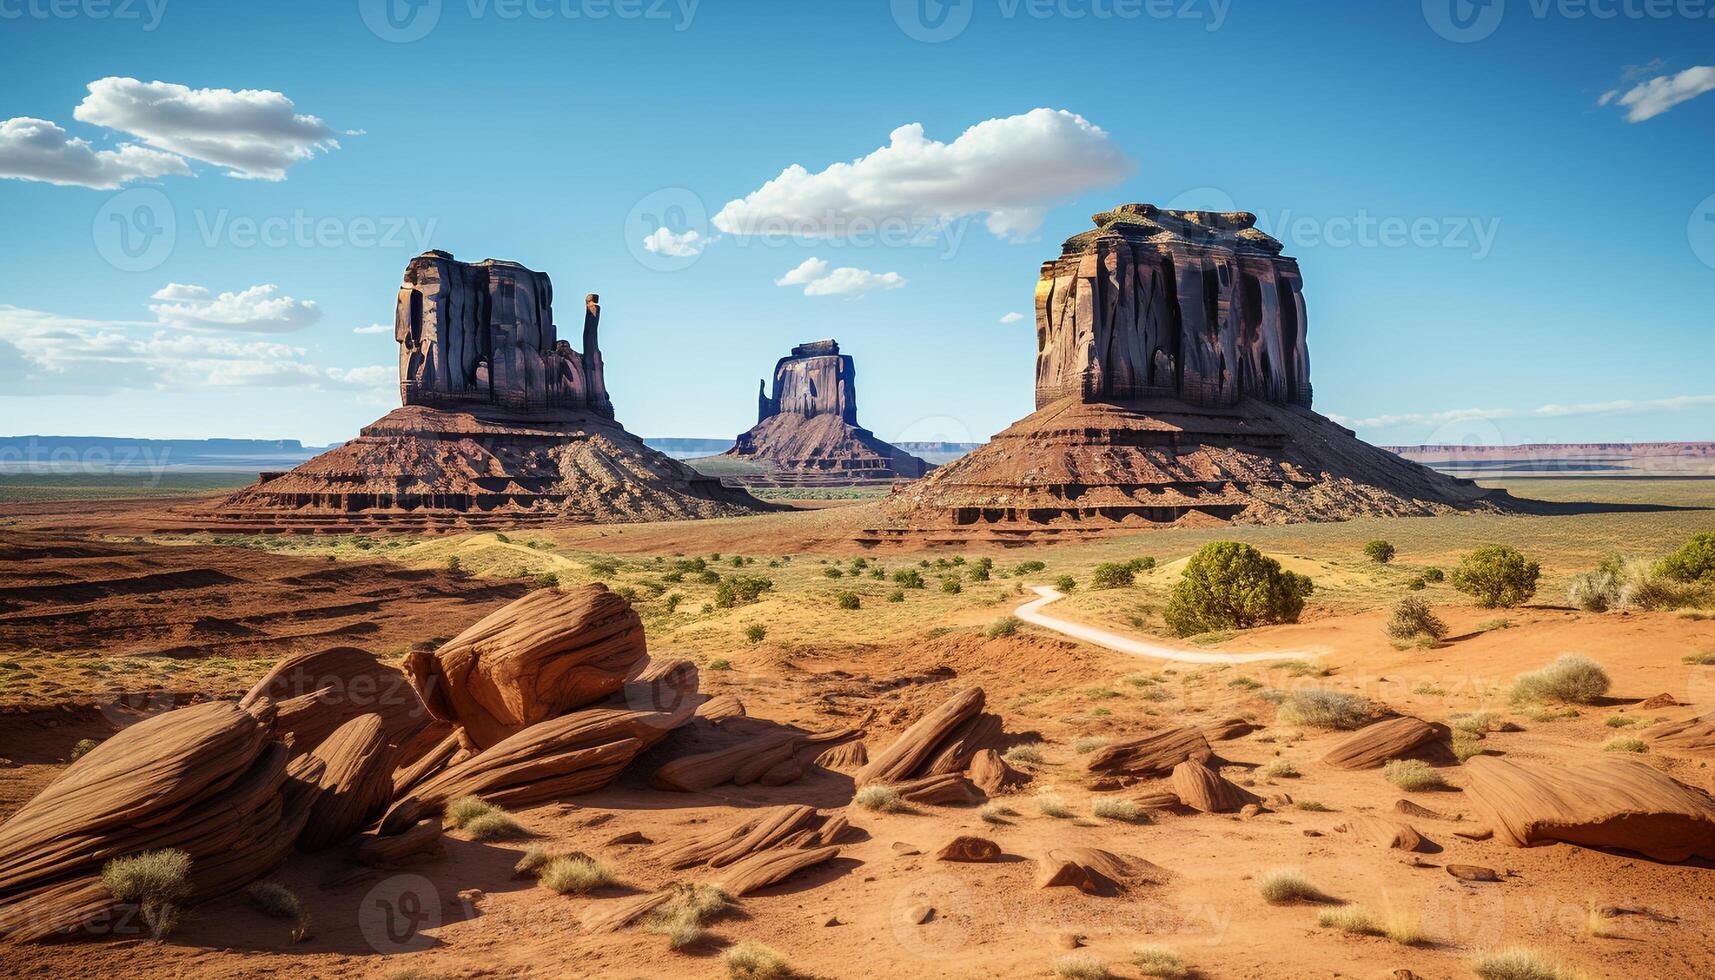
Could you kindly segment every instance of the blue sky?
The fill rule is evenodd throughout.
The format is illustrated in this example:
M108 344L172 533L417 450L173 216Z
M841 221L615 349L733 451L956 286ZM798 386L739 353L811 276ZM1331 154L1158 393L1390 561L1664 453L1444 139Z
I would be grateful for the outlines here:
M519 261L554 278L563 336L574 338L579 298L601 293L609 380L622 422L640 435L729 437L753 422L755 383L794 342L833 336L858 360L860 420L886 439L984 438L1030 411L1036 269L1099 210L1127 201L1254 210L1304 267L1317 405L1377 443L1715 439L1715 93L1715 1L1518 0L1292 4L1257 0L863 0L429 0L384 11L379 0L290 4L152 0L0 0L0 284L0 433L285 437L318 444L349 437L396 401L394 341L358 328L389 323L404 263L423 247ZM796 233L781 240L743 233L775 217ZM766 186L795 164L805 177Z

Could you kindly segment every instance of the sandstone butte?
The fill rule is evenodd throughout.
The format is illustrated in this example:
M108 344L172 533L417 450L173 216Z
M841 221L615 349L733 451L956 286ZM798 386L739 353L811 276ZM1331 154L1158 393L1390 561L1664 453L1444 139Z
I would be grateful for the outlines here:
M796 345L774 368L772 394L766 380L759 383L757 424L737 437L736 444L724 456L759 464L759 472L735 474L735 478L746 484L792 486L844 485L918 478L930 470L932 465L878 438L858 425L855 362L833 339Z
M410 260L397 296L394 323L399 352L401 407L363 429L359 437L284 473L270 473L198 514L228 530L458 530L568 523L647 521L735 516L772 509L740 488L725 485L645 445L616 420L598 339L602 308L595 293L584 298L581 352L557 335L550 278L511 261L460 262L447 252L432 249Z
M1509 496L1437 472L1360 441L1354 433L1313 410L1304 283L1297 263L1244 212L1179 211L1129 203L1094 216L1095 228L1066 240L1061 255L1043 264L1035 293L1037 410L971 453L916 482L896 487L883 506L890 523L865 535L872 542L928 529L978 539L1153 526L1339 520L1362 516L1436 515L1461 510L1503 510L1515 504Z

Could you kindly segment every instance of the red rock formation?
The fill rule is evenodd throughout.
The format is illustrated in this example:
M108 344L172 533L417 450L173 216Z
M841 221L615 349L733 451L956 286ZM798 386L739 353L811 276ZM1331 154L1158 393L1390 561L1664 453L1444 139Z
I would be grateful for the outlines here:
M1450 733L1445 725L1427 723L1414 717L1402 716L1381 721L1364 727L1342 741L1324 756L1323 762L1336 768L1351 770L1375 768L1389 761L1409 755L1428 744L1449 739Z
M315 749L314 755L322 763L322 774L317 783L317 795L298 846L306 850L315 850L330 846L356 834L384 811L392 797L392 753L388 747L387 734L380 716L372 714L355 718L339 728Z
M1175 766L1171 775L1172 792L1184 806L1206 813L1220 813L1235 812L1247 804L1256 802L1259 798L1228 780L1198 760L1189 759Z
M1518 847L1558 842L1635 852L1660 861L1676 862L1695 857L1715 860L1715 799L1703 790L1688 786L1636 759L1601 759L1569 768L1489 757L1475 757L1466 764L1471 777L1468 792L1480 811L1492 824L1496 838Z
M902 733L886 750L875 756L855 777L855 784L860 787L875 782L894 784L911 778L931 775L927 768L934 762L944 743L968 721L980 714L984 701L982 688L970 688L959 692L926 714Z
M1162 877L1161 870L1148 862L1129 856L1089 847L1066 847L1047 851L1038 862L1037 887L1073 887L1087 894L1108 897L1124 891L1133 883L1156 881Z
M801 344L776 364L772 396L764 389L759 394L758 425L738 436L735 447L724 455L762 465L761 472L734 474L735 479L754 485L846 484L871 480L917 479L931 468L926 462L879 439L857 424L854 363L851 355L842 355L836 341L828 340Z
M387 744L406 755L405 748L431 723L430 713L403 672L378 661L372 653L353 647L338 647L286 657L253 686L244 699L244 705L265 698L276 703L275 733L291 735L291 750L294 756L315 750L332 732L358 717L377 715L384 729Z
M1091 754L1086 763L1086 769L1094 774L1149 778L1167 775L1186 760L1205 761L1211 758L1213 753L1203 732L1188 726L1177 726L1152 732L1142 737L1104 746Z
M1378 515L1432 515L1458 509L1495 509L1511 499L1363 444L1351 432L1312 411L1302 282L1294 260L1280 256L1280 244L1254 228L1251 214L1161 210L1148 205L1127 205L1095 216L1097 228L1067 240L1060 258L1044 264L1037 290L1036 411L967 456L893 492L883 510L897 526L875 528L859 540L875 543L916 530L1011 539L1020 533L1219 521L1271 523Z

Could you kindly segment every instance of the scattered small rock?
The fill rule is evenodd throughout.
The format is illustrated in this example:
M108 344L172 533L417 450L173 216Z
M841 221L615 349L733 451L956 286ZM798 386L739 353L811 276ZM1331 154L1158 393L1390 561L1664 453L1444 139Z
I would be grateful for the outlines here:
M1001 848L994 841L978 836L961 835L952 839L937 852L936 859L941 861L964 862L985 862L994 860L1000 856Z
M653 841L640 832L633 831L610 838L604 846L641 845L651 844Z
M480 889L472 888L462 890L457 893L457 897L461 902L472 905L479 904L485 897L485 893Z
M1081 934L1070 932L1061 932L1056 935L1055 942L1060 948L1068 950L1079 948L1085 945L1085 937Z
M913 856L922 854L920 849L908 843L895 841L891 846L894 853L901 856Z
M908 921L912 924L916 924L920 925L928 922L934 917L935 909L930 906L916 906L908 911Z
M1445 869L1450 875L1460 880L1470 882L1500 882L1500 876L1495 870L1482 866L1458 864L1448 864Z

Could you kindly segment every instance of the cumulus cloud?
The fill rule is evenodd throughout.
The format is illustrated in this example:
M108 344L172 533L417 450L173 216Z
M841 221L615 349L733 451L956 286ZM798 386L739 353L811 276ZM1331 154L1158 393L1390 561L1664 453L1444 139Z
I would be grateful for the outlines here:
M293 101L278 91L213 88L196 89L162 81L145 82L130 77L107 77L88 84L88 94L72 113L77 120L127 133L158 149L227 168L229 176L276 181L285 179L287 167L338 146L334 131L317 116L298 113Z
M353 333L362 335L385 334L390 334L394 332L394 326L390 324L373 323L365 326L360 326L353 329Z
M1016 312L1009 312L1000 317L998 322L1002 324L1012 324L1022 321L1027 318L1023 314Z
M786 287L803 286L805 296L845 296L853 299L872 291L897 289L906 285L906 280L894 272L878 273L853 267L829 268L829 263L816 257L811 257L775 281L777 286Z
M1525 409L1471 408L1418 413L1385 414L1364 418L1351 418L1333 414L1328 417L1350 428L1390 429L1408 426L1439 426L1461 421L1641 414L1651 412L1678 411L1715 405L1715 394L1694 394L1652 399L1622 399L1599 402L1567 404L1553 403Z
M1696 66L1672 75L1661 75L1645 80L1622 93L1617 89L1604 93L1598 100L1598 106L1619 105L1627 110L1626 118L1629 123L1638 123L1658 116L1677 106L1698 96L1715 90L1715 66Z
M705 236L693 229L677 235L665 227L660 227L643 239L644 248L649 252L674 257L687 258L699 255L719 236Z
M321 313L316 303L278 294L278 287L272 284L257 285L239 292L223 292L217 296L205 287L173 283L156 292L151 298L162 301L148 307L162 324L198 330L215 330L266 333L288 332L301 329L320 319Z
M119 321L82 319L0 304L0 378L0 395L26 396L109 393L128 390L184 391L236 387L298 387L356 393L373 400L390 395L397 368L388 366L350 368L324 367L311 362L305 349L272 340L176 330L158 321Z
M930 139L919 122L893 130L888 144L847 163L836 163L816 172L794 163L754 192L726 204L712 220L718 231L740 235L788 234L808 238L845 238L898 224L914 228L937 227L967 216L983 214L986 226L997 236L1016 237L1036 232L1051 205L1082 192L1118 182L1131 172L1131 164L1102 129L1070 111L1039 108L1023 114L979 122L949 143Z
M132 180L191 174L188 164L181 157L133 144L123 144L112 150L97 150L88 141L72 137L65 129L50 121L27 117L18 117L0 121L0 176L55 184L112 190Z

